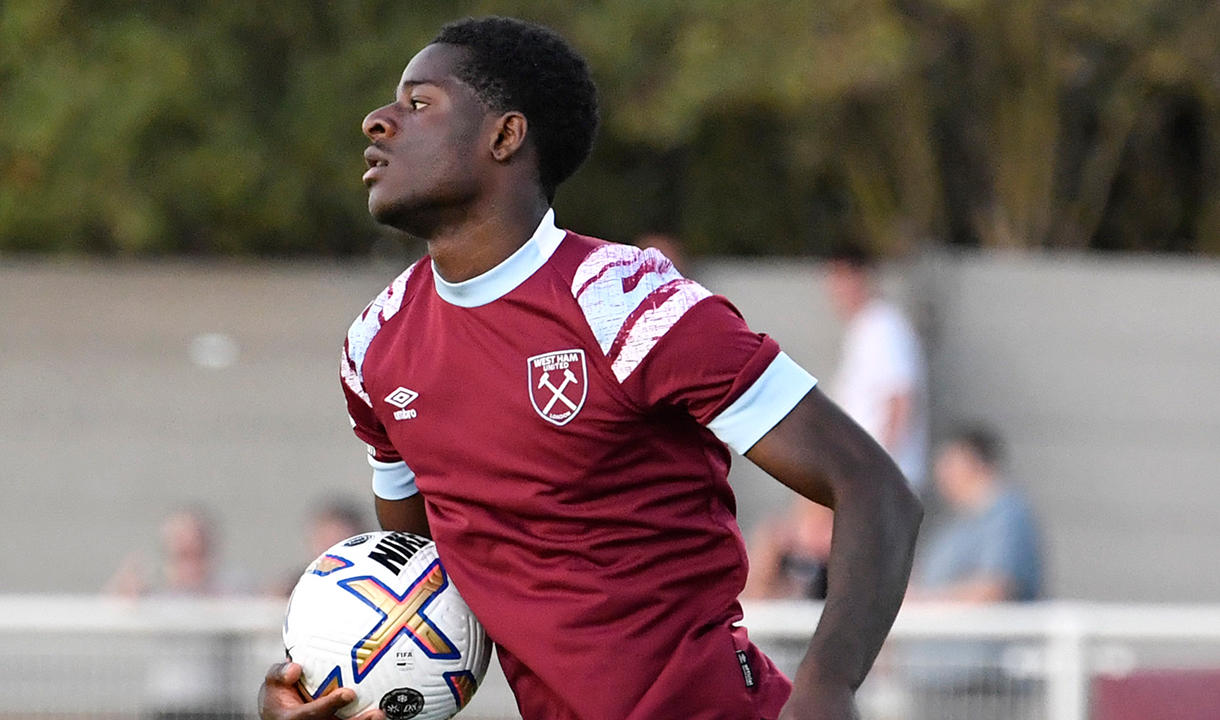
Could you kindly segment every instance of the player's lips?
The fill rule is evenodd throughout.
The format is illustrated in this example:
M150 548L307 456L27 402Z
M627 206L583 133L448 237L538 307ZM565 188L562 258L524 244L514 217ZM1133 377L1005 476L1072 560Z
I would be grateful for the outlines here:
M364 153L364 156L369 168L363 176L363 181L366 186L370 186L380 174L381 168L388 166L388 161L383 152L374 146L370 146Z

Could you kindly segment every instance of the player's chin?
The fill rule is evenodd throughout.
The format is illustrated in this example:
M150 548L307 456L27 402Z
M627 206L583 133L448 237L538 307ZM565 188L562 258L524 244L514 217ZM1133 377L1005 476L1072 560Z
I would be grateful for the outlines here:
M391 197L375 184L369 190L368 208L371 216L378 223L401 229L407 222L411 215L411 211L408 205L397 198Z
M383 218L385 217L391 206L382 190L376 182L368 188L368 209L371 216L379 222L384 222Z
M442 225L444 218L450 215L455 204L448 196L431 196L420 194L398 195L391 196L377 192L378 188L375 184L369 194L369 210L371 215L378 223L397 229L415 237L426 240L430 239L438 227Z

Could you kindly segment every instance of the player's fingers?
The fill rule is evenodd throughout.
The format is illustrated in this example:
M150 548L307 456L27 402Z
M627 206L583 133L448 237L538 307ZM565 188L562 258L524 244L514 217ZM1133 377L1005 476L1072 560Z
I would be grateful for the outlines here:
M285 678L293 676L291 670L281 665L270 667L267 673L265 681L259 689L257 703L261 720L288 720L293 717L294 710L301 707L303 703L299 693L294 685L285 682ZM299 669L295 674L299 675Z
M362 712L358 715L350 719L352 720L386 720L386 716L381 710L374 708Z
M311 710L310 717L329 717L340 708L354 701L356 697L355 691L350 688L340 688L306 704ZM316 716L311 712L316 709L321 714Z
M300 678L301 672L301 666L295 663L289 662L273 664L267 671L265 680L268 684L287 685L295 685Z

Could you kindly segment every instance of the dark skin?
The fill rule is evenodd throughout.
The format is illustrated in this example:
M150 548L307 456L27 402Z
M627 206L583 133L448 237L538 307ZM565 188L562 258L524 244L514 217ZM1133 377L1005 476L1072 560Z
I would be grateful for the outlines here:
M526 118L519 112L493 113L453 74L466 49L434 44L421 51L406 68L394 102L369 114L362 127L372 143L365 155L372 169L365 176L373 218L425 239L438 272L452 283L475 277L498 265L526 242L549 207L537 173L537 161ZM922 510L898 468L876 442L816 388L748 451L745 456L797 493L835 509L834 536L830 555L828 595L820 623L794 681L793 692L780 720L852 720L859 717L853 695L871 667L903 599ZM349 700L331 698L347 689L305 704L294 687L300 667L290 663L273 666L259 695L263 720L324 720ZM422 494L400 501L375 500L382 528L430 536ZM360 715L360 720L380 718L379 710Z

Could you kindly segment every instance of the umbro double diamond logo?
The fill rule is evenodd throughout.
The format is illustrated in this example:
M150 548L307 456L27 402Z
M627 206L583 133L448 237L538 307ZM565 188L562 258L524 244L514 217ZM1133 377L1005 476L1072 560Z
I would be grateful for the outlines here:
M418 415L416 409L407 409L407 406L415 400L420 394L407 388L401 386L385 397L385 402L400 409L394 412L393 417L398 420L405 420L414 418Z

